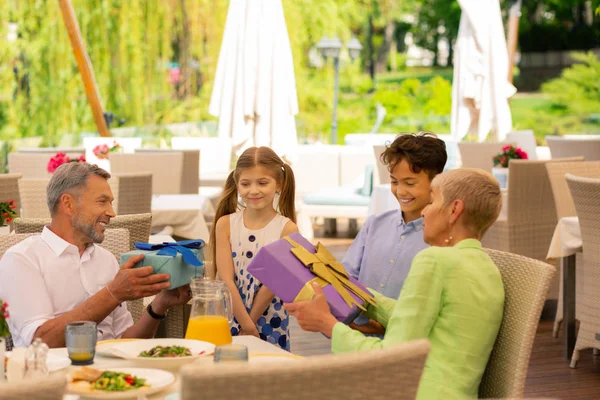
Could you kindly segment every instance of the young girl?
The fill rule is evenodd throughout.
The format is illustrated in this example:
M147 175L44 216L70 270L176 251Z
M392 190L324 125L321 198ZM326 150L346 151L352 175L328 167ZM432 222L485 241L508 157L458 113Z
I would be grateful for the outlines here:
M246 267L261 247L292 233L297 231L295 211L295 184L293 172L290 166L282 161L273 150L267 147L253 147L246 150L237 161L236 167L227 178L222 197L217 208L214 226L211 233L212 254L215 261L217 274L226 284L232 294L234 320L231 330L232 335L253 335L289 351L290 347L288 326L289 316L282 306L283 302L246 271Z

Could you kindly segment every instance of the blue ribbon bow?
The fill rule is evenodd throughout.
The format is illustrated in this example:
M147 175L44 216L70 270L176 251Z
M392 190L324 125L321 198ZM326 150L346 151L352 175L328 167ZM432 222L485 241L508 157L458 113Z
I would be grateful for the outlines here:
M136 242L135 246L137 249L150 251L155 250L159 250L156 255L162 255L176 257L177 253L181 253L183 260L188 264L198 267L204 265L190 249L200 249L205 246L205 242L200 239L195 240L185 240L177 242L164 242L161 244L153 244L141 242Z

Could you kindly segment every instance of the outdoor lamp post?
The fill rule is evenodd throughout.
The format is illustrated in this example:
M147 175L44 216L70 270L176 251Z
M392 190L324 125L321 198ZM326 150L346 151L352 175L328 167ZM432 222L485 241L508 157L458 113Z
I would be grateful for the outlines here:
M340 58L340 54L342 47L342 42L338 37L332 38L323 37L317 44L317 48L325 60L330 57L333 58L335 71L334 96L331 130L331 143L336 145L337 139L337 107L338 103L339 81ZM359 57L362 46L358 40L354 36L346 45L350 57L352 61Z

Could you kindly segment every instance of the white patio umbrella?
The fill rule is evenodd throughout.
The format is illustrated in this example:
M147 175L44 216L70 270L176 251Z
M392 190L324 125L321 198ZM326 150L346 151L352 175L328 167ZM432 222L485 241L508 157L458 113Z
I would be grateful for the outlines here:
M457 0L462 10L458 36L456 43L452 100L451 133L458 141L469 133L477 133L480 141L484 141L490 131L494 132L493 138L501 142L512 129L512 121L508 100L517 90L508 80L508 53L500 9L499 0Z
M229 7L209 110L209 114L219 117L219 137L231 138L234 150L238 153L251 146L270 146L281 156L291 156L297 145L297 136L294 116L298 113L298 105L291 49L281 0L231 0Z

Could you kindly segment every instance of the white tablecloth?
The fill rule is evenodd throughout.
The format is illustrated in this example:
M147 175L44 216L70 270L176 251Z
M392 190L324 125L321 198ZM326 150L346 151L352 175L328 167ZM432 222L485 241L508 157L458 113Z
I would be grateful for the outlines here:
M233 343L244 345L248 347L249 356L256 355L273 354L289 355L289 353L276 346L252 336L238 336L233 338ZM141 367L128 360L114 358L104 357L97 355L92 366L93 368L104 369L108 369ZM160 392L154 395L148 396L148 400L163 399L168 395L180 391L180 381L178 371L171 371L176 377L176 381L172 384ZM67 348L58 348L56 349L51 349L50 353L56 356L68 358ZM72 395L65 395L63 400L77 400L80 396ZM70 366L69 371L80 367ZM195 362L208 362L206 360L201 359Z
M152 200L152 227L153 231L159 230L167 226L172 227L172 234L178 236L188 239L201 239L208 243L209 239L209 232L204 215L214 215L215 211L212 203L208 197L194 194L174 194L172 195L153 195Z
M582 239L578 217L569 217L561 218L558 223L553 235L547 257L547 259L552 259L570 256L582 251Z
M377 215L390 210L395 210L399 209L399 204L397 200L391 192L391 184L381 184L374 186L368 211L368 215ZM507 219L507 194L508 194L506 190L502 189L502 208L500 214L499 219Z

